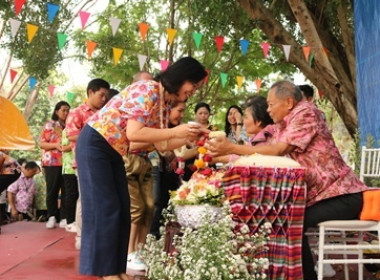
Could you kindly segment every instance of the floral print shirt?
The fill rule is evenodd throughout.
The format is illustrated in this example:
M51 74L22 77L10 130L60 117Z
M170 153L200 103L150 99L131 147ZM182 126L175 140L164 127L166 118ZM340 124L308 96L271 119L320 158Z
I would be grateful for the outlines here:
M160 128L160 104L163 103L162 107L163 117L163 124L165 128L168 127L168 122L169 106L160 101L159 87L159 83L152 81L140 81L130 85L119 94L115 96L89 120L88 124L104 137L115 150L122 155L125 155L128 149L129 141L126 134L127 124L129 119L141 122L147 127L156 128Z
M23 175L25 174L21 174L21 175L18 180L17 180L13 183L7 188L7 191L15 194L15 206L18 212L25 213L26 213L29 208L31 208L33 201L34 196L36 192L35 182L33 178L28 178Z
M83 104L76 108L71 110L70 111L67 117L66 122L66 133L67 137L73 136L77 136L81 133L80 132L91 116L92 116L96 113L85 103L83 103ZM76 142L70 140L70 144L72 149L73 157L72 164L73 168L76 168L75 153L75 146ZM65 173L68 174L70 173Z
M307 102L300 102L296 106L284 119L278 126L279 130L275 140L294 146L295 148L290 154L291 158L299 162L302 166L307 168L306 181L308 189L307 198L307 206L310 206L322 200L346 194L361 192L367 189L367 186L362 182L358 178L351 169L344 161L335 145L334 141L321 112L313 103Z
M66 152L62 152L62 174L75 174L75 170L73 168L74 159L74 155L72 150ZM70 144L70 142L66 135L66 129L64 129L62 133L62 146L66 146Z
M61 143L61 139L62 131L64 128L60 123L59 121L49 120L44 126L42 130L42 132L39 138L39 142L40 141L51 143ZM43 150L42 159L42 166L62 166L62 152L57 149L52 149L54 150Z
M21 168L16 159L12 158L12 157L5 153L0 151L0 158L4 158L4 161L2 167L0 167L0 174L5 175L15 174L21 172Z

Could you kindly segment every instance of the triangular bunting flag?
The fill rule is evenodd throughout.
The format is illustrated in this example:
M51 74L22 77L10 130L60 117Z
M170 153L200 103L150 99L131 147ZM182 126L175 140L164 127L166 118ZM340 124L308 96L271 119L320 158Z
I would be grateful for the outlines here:
M72 104L70 103L72 102L75 95L75 94L71 92L67 92L66 96L67 98L68 103Z
M31 77L30 76L29 81L30 90L33 90L37 82L37 79L33 77Z
M220 52L221 52L224 42L224 37L222 36L215 36L215 42L217 47L217 51Z
M314 58L314 54L310 54L308 64L309 62L309 66L312 67L313 62Z
M149 28L149 24L145 23L139 23L139 28L142 39L142 41L145 41L146 35Z
M318 89L318 94L320 99L322 99L324 94L323 93L322 91Z
M161 60L160 63L161 67L161 71L165 71L169 65L169 61L167 60Z
M241 39L243 40L240 40L240 43L243 56L244 55L246 55L249 44L249 41L245 39Z
M195 42L196 48L197 49L199 49L202 39L203 35L202 33L194 32L193 33L193 38Z
M88 58L90 59L92 56L92 54L94 50L97 45L97 43L92 41L88 41L90 40L86 41L87 50Z
M328 56L328 52L326 48L324 47L322 47L322 50L325 56L327 57Z
M123 52L123 49L117 48L112 48L113 50L114 61L114 65L117 65L120 59Z
M50 84L48 87L49 93L51 98L53 96L55 88L55 86Z
M225 87L227 80L228 74L226 73L221 72L220 75L221 83L223 88Z
M115 36L116 33L118 29L121 22L121 19L115 18L110 18L109 21L110 19L110 23L112 31L113 36Z
M238 89L240 89L242 85L244 77L243 79L243 76L236 76L237 86L238 84Z
M58 32L57 34L58 44L59 50L61 50L65 44L67 39L67 35L63 33Z
M205 70L207 73L207 74L204 79L203 82L205 84L207 84L210 73L210 70L209 69L205 69Z
M18 31L21 24L21 21L14 19L9 19L10 24L11 28L11 34L13 38L15 37Z
M257 95L258 94L261 88L262 81L260 80L262 79L256 79L255 82L256 87L257 91Z
M50 22L51 24L54 19L60 7L59 5L50 3L47 3L48 17L49 24Z
M270 43L266 42L262 42L261 45L263 51L264 57L265 58L267 58L270 47Z
M27 0L17 0L13 1L15 2L15 12L16 16L19 14L22 8L26 1Z
M283 50L285 55L286 61L290 61L289 60L291 45L281 45L283 46Z
M302 47L305 58L305 59L308 63L310 53L310 49L312 49L308 46L304 46Z
M33 39L35 35L38 30L39 27L36 25L28 24L27 22L27 30L28 44L29 42L30 44Z
M84 29L85 26L90 15L90 13L83 11L79 11L79 14L81 22L82 29Z
M147 56L145 55L138 54L138 58L139 66L140 71L142 71L145 63L147 59Z
M10 79L12 84L14 80L17 75L18 72L12 69L10 69Z
M168 28L167 29L168 41L170 46L172 45L174 38L175 35L177 31L176 29Z

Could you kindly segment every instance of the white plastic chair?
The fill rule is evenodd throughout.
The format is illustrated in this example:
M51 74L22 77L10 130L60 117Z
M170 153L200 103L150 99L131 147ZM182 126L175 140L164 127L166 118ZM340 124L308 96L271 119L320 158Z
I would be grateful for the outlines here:
M332 264L337 263L345 264L345 279L349 280L348 264L358 264L358 279L363 280L363 264L368 263L380 263L380 259L363 259L363 250L374 250L380 252L380 244L363 245L363 232L376 231L378 240L380 240L380 221L348 220L333 220L324 222L318 224L319 228L318 262L318 280L323 280L323 265L328 263ZM360 171L360 178L363 182L366 177L373 178L380 177L380 149L376 148L367 148L363 145L362 149ZM329 254L339 254L343 255L343 259L338 259L324 258ZM352 232L358 232L358 234L349 238L345 235L347 231ZM333 231L341 233L341 238L334 236L329 236ZM356 255L357 259L347 259L347 255Z

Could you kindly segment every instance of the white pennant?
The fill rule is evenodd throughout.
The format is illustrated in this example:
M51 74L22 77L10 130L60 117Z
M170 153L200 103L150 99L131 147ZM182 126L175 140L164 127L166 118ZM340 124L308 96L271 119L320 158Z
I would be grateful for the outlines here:
M139 54L138 55L138 59L139 63L140 71L142 71L145 63L147 59L147 56Z
M286 60L287 61L289 60L291 45L281 45L283 46L283 50L285 54Z
M13 38L15 37L18 31L21 24L21 21L14 19L9 19L11 27L11 33Z
M121 20L116 18L110 18L110 24L112 29L112 33L114 37L118 29L121 22Z

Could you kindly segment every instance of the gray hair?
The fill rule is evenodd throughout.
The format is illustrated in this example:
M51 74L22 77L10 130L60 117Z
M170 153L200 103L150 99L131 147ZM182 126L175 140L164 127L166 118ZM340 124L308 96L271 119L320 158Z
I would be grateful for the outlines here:
M274 90L276 97L282 100L286 98L287 97L292 97L297 103L301 101L302 99L302 93L298 86L297 86L291 82L286 80L282 80L277 82L272 85L270 89Z
M142 80L142 77L146 76L144 77L146 77L150 76L149 80L152 80L153 78L152 74L147 71L140 71L136 73L133 77L133 82L134 82Z

